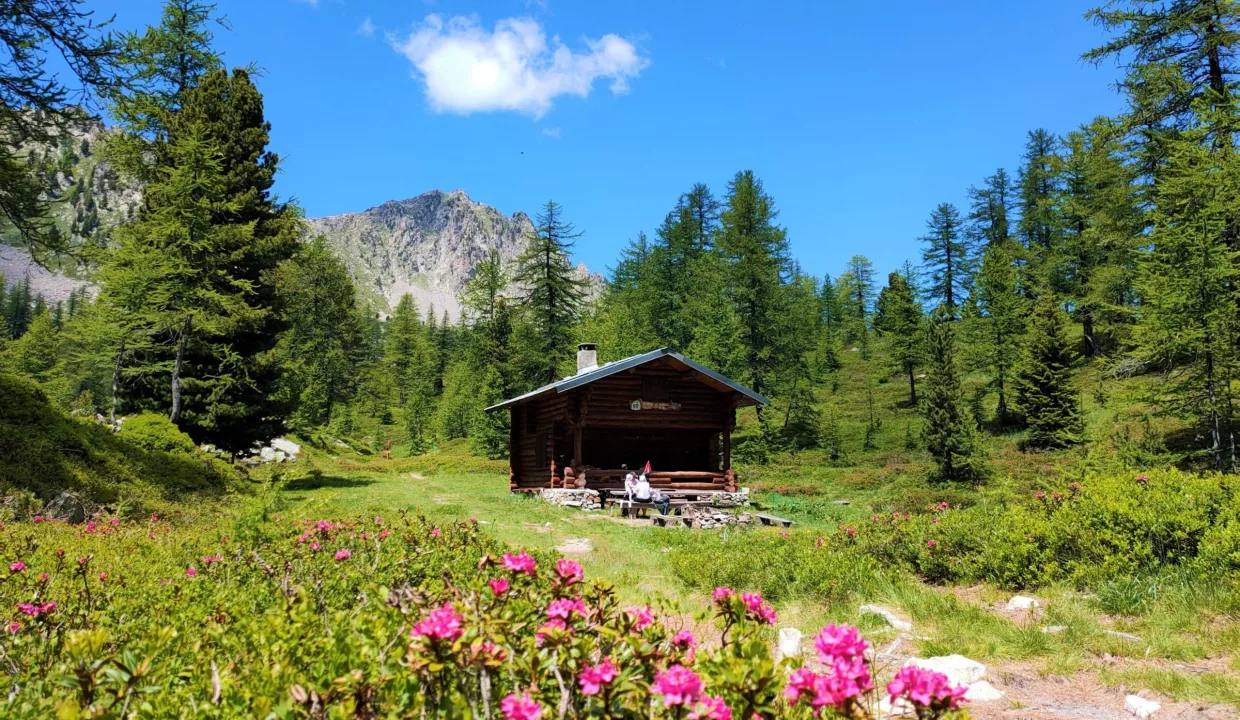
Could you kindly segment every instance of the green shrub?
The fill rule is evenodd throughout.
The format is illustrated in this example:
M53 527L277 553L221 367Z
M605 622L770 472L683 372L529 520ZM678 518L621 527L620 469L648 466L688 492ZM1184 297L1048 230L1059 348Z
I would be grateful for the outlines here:
M144 413L127 418L122 425L121 436L144 450L189 455L194 452L195 446L191 438L163 415L152 413Z

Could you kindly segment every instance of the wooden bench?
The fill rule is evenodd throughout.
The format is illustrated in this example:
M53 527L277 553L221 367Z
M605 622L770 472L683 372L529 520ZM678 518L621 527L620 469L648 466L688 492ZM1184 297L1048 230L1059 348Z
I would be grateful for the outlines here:
M758 513L753 515L762 525L785 527L791 527L794 521L767 514Z

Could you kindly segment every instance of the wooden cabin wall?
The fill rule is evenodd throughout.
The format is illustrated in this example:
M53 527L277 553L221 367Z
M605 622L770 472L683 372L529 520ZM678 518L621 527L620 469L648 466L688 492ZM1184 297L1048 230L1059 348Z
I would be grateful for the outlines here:
M554 447L554 428L556 420L564 423L570 395L566 393L538 399L521 406L513 418L515 427L517 456L513 464L516 488L546 487L549 482L552 461L556 452L562 454L562 450Z
M586 426L597 428L619 428L650 424L662 428L722 430L726 410L731 407L731 395L719 391L692 377L687 377L683 371L659 370L655 368L640 368L634 373L623 372L601 379L589 385ZM679 410L631 410L630 403L635 400L652 400L643 396L643 378L660 378L666 384L668 401L679 404Z

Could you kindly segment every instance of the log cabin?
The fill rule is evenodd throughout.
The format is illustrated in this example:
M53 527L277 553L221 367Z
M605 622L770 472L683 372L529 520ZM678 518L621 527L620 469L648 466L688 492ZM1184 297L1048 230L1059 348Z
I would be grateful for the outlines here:
M676 490L702 490L737 491L737 477L731 466L731 440L737 408L769 404L764 396L665 348L598 366L595 344L581 344L578 350L576 374L488 408L487 412L510 411L510 491L532 492L545 488L577 488L608 489L622 487L626 467L640 470L648 461L653 469L648 477L652 486Z

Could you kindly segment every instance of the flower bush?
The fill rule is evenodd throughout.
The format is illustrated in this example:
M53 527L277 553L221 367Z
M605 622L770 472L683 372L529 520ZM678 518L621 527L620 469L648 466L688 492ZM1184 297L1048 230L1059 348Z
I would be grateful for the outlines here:
M924 719L958 713L961 691L942 678L904 672L881 690L874 679L869 646L853 628L828 626L814 640L816 656L807 663L773 658L775 611L761 593L718 588L695 623L648 606L622 607L610 585L588 581L579 563L499 546L470 522L433 526L420 517L281 522L241 541L219 526L177 526L158 519L72 526L56 522L10 523L0 529L0 608L9 608L0 644L10 691L0 698L0 717L71 718L195 716L296 718L461 717L530 720L569 717L655 717L720 720L790 717L877 717L879 701L905 702Z

